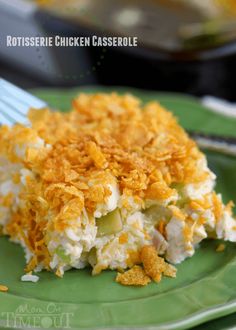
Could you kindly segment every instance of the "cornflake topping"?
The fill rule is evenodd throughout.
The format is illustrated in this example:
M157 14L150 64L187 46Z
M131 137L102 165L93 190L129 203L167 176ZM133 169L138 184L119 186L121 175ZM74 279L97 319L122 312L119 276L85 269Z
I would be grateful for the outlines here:
M162 274L169 277L176 277L176 273L177 271L175 267L165 262L164 258L159 257L157 254L156 248L154 246L150 245L151 246L144 246L141 250L141 260L143 264L144 269L147 275L157 283L161 282Z
M225 244L221 243L217 246L216 251L217 252L223 252L224 251L226 247Z
M3 285L0 285L0 292L7 292L9 290L7 286Z
M151 246L145 246L141 249L140 256L141 262L142 260L143 267L135 265L129 270L123 273L118 273L116 280L119 283L123 285L138 286L144 286L151 282L151 280L157 283L161 282L162 275L169 277L175 278L176 276L177 270L174 266L169 264L165 262L164 258L158 257L155 247L150 245Z
M130 286L145 286L152 281L151 280L148 276L147 276L145 272L142 268L141 266L136 265L129 270L123 273L118 273L116 279L117 282L123 285Z

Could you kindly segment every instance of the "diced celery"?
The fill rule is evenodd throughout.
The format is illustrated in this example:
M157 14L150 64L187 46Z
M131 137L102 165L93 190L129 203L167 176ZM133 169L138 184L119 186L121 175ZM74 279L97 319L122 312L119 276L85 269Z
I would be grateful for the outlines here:
M172 183L170 187L173 189L176 189L177 191L182 190L182 188L185 186L181 183Z
M181 208L185 206L184 205L188 202L188 198L184 196L184 187L185 187L183 183L172 183L171 188L173 188L177 190L178 195L178 199L176 203L176 207L177 206Z
M167 222L170 219L171 215L171 211L167 208L163 206L159 205L153 205L144 211L145 214L150 221L155 222L158 220L163 220L164 218Z
M115 210L102 217L98 219L96 219L96 224L98 228L97 235L99 237L107 235L109 235L117 233L121 231L123 227L122 221L120 213L118 209L115 209Z
M69 262L70 264L70 256L66 254L65 255L65 251L62 246L58 246L55 250L55 253L60 257L62 261L68 264Z

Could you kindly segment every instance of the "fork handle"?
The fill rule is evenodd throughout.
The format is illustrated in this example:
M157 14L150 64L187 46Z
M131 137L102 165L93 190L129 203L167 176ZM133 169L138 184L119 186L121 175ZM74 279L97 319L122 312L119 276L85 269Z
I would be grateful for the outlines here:
M234 156L236 156L236 138L234 137L223 136L211 134L206 134L193 131L188 131L189 136L194 139L200 148L204 149L211 150L223 153L227 155Z

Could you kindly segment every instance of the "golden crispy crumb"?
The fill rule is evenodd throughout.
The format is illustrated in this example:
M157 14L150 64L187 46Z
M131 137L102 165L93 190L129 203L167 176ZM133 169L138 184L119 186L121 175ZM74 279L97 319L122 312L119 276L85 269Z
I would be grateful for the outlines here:
M220 199L215 192L213 192L212 197L213 206L213 210L215 217L216 221L217 221L222 217L223 211L223 207L222 203Z
M126 261L128 267L130 268L134 266L136 264L140 264L141 262L140 258L140 254L139 251L132 250L128 250L127 253L128 253L128 257Z
M164 258L159 257L155 248L156 247L149 245L151 246L144 246L141 251L141 260L143 264L146 274L151 277L154 281L158 283L161 281L162 275L162 274L169 277L176 277L176 275L177 269L173 266L165 262Z
M226 247L225 244L222 243L218 245L216 249L216 252L223 252L224 251Z
M104 156L104 155L100 149L95 142L89 141L87 144L87 148L86 148L88 152L89 156L90 156L94 163L97 168L104 168L107 166L107 162Z
M177 270L173 265L166 263L165 264L165 268L163 274L166 276L174 278L176 277Z
M61 278L63 277L63 275L60 270L59 268L58 268L55 273L56 275L57 276Z
M123 273L118 273L115 281L123 285L130 286L146 286L149 282L150 284L151 280L145 273L141 266L136 265L129 270Z
M230 201L226 204L225 209L228 213L229 212L230 215L232 215L232 210L235 205L233 202L234 201Z
M166 224L165 220L160 220L156 226L156 228L162 236L166 238Z
M122 233L119 237L119 242L120 244L124 244L128 242L128 234L126 233Z
M0 285L0 292L7 292L9 290L7 286L3 285Z
M152 278L155 282L159 282L161 281L162 273L164 272L165 268L165 263L164 259L158 256L155 247L150 245L151 246L144 246L141 250L141 260L143 264L146 274Z

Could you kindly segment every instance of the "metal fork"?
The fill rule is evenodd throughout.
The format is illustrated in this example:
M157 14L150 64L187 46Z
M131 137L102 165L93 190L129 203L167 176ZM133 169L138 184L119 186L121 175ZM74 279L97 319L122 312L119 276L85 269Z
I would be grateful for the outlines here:
M29 127L30 123L27 117L27 114L30 108L34 108L36 109L43 108L47 106L46 102L38 98L16 86L3 79L0 79L0 125L2 124L10 126L14 125L16 123L20 123ZM199 147L203 149L216 151L222 153L233 156L236 156L236 138L224 137L225 136L210 135L204 134L197 132L190 131L189 134L197 143Z
M24 125L30 125L28 118L27 119L27 114L30 108L42 108L48 105L43 101L34 96L18 87L5 80L0 78L0 124L11 126L16 123L20 123Z

